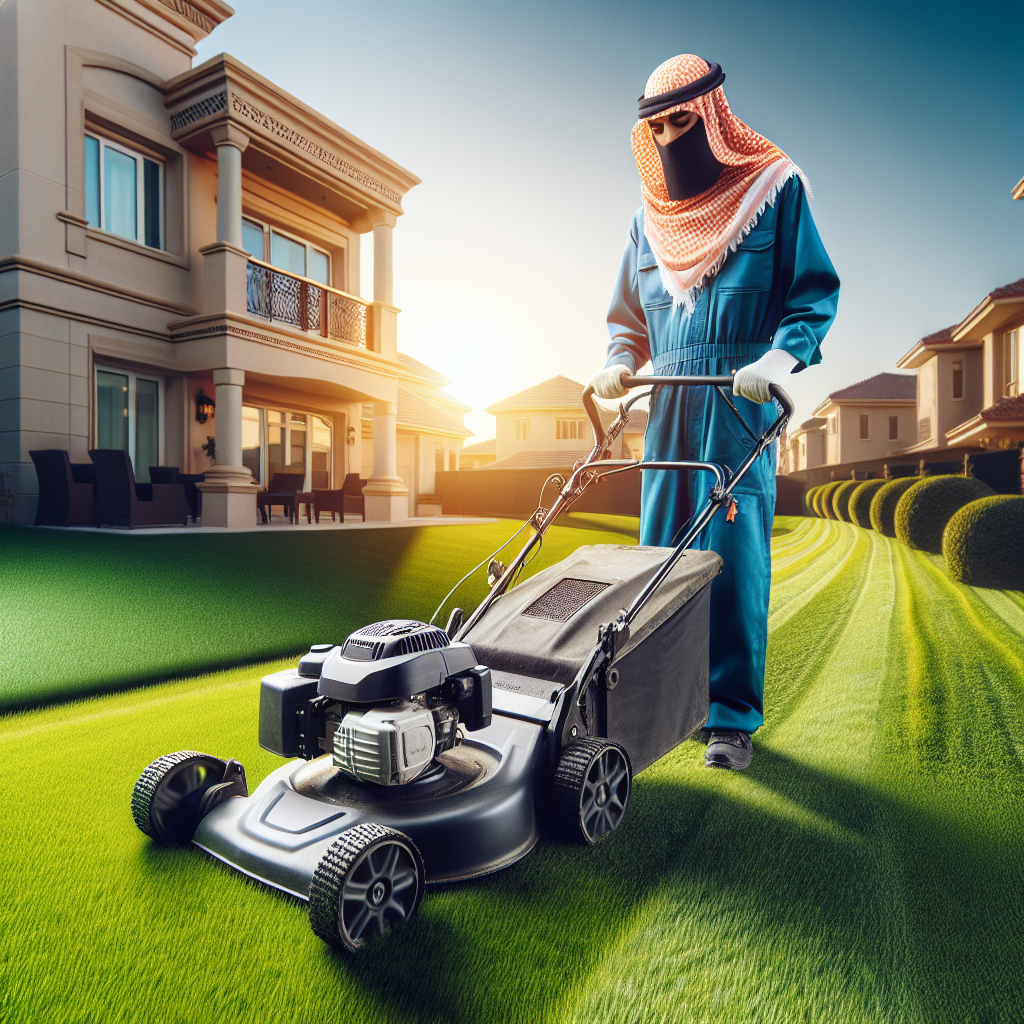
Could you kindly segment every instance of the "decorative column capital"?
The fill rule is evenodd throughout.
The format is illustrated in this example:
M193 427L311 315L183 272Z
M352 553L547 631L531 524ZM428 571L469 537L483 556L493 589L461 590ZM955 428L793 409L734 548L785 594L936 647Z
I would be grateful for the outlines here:
M214 385L232 385L240 387L244 386L245 378L245 371L240 369L228 368L221 368L212 370L213 381Z
M242 152L246 149L250 141L249 136L236 126L228 121L215 126L211 130L211 136L215 146L219 147L227 145L235 148Z

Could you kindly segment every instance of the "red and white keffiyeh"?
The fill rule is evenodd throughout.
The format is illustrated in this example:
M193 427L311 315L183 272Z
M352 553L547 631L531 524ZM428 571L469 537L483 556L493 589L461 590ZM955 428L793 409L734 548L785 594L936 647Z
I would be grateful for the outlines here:
M734 251L787 180L797 174L809 190L809 185L801 171L778 147L748 127L732 113L721 85L709 92L659 112L658 117L684 110L694 112L703 119L711 152L725 168L712 188L688 200L671 201L648 118L637 121L632 131L632 147L641 180L644 231L657 262L663 282L676 304L683 303L691 310L700 287L719 270L729 252ZM710 72L709 63L694 54L683 54L661 64L648 79L644 95L647 99L687 86Z

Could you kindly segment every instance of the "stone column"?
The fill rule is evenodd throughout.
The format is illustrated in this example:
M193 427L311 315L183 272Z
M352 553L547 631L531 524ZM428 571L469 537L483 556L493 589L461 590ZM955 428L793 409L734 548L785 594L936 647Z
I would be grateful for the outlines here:
M203 494L201 523L202 527L249 528L256 525L256 507L255 496L259 486L252 479L251 471L242 465L242 392L245 376L242 370L230 368L213 370L216 408L215 419L216 462L205 474L205 480L197 485Z
M377 224L373 227L373 258L374 266L373 289L373 301L393 306L393 223L386 222Z
M399 311L393 304L393 231L396 221L395 216L384 211L377 211L373 221L374 259L373 302L369 308L368 341L372 350L392 360L397 359L397 315Z
M397 521L408 519L408 489L397 473L397 403L374 401L373 406L373 446L374 454L373 475L362 490L365 500L365 520L370 521Z
M217 241L226 242L238 248L242 248L242 177L241 156L249 142L249 137L230 123L214 127L211 134L217 150L218 170L217 213L216 221Z

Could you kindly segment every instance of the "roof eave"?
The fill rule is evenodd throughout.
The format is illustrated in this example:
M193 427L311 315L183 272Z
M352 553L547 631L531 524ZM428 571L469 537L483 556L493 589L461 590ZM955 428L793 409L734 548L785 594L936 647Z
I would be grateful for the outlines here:
M953 338L954 342L971 341L981 343L985 336L1014 317L1014 313L1024 313L1024 296L1011 296L995 299L987 296L954 331Z

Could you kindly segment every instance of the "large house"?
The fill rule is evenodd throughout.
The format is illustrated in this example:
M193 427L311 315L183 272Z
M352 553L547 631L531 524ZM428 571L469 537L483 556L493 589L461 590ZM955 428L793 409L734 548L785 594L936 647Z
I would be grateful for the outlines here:
M582 403L584 385L563 376L557 376L493 404L484 410L496 417L494 460L482 465L482 469L566 468L590 453L593 445L593 432ZM638 413L628 424L614 455L630 457L634 448L642 454L642 439L646 418ZM615 419L615 412L600 407L599 412L605 428Z
M37 484L29 450L61 448L82 463L91 447L125 449L143 483L151 465L175 465L185 472L205 472L203 525L248 525L255 521L255 491L279 470L304 473L306 487L340 487L347 473L365 477L366 518L388 520L415 514L418 495L432 493L435 470L457 467L467 408L443 392L447 379L398 350L398 312L392 296L392 234L415 175L227 54L193 68L194 45L234 12L220 0L7 0L0 7L0 350L0 465L11 465L16 521L33 522ZM372 295L359 278L361 238L373 232ZM215 440L215 465L202 450L211 435Z

